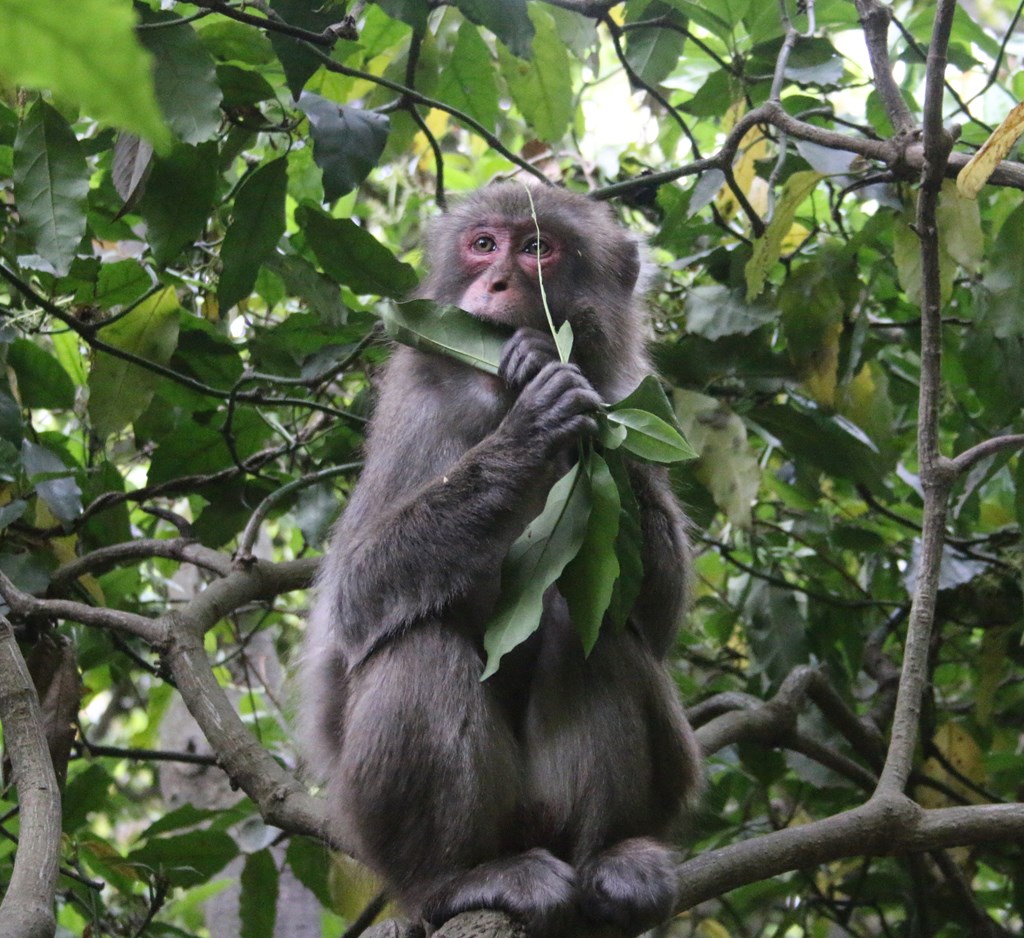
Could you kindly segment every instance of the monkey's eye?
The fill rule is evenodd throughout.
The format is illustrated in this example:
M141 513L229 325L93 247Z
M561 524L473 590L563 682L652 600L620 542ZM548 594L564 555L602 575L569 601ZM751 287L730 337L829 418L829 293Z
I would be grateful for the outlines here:
M527 241L522 250L525 254L542 257L551 253L551 246L542 238L532 237Z
M472 243L472 249L479 253L491 253L497 249L497 244L494 238L489 235L479 235Z

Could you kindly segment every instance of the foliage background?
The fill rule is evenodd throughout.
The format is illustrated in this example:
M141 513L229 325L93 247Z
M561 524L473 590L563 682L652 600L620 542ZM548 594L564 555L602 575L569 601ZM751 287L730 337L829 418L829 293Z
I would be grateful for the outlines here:
M677 679L709 755L707 795L684 841L696 882L671 935L942 935L1019 933L1024 912L1024 701L1020 529L1024 511L1024 469L1018 456L1024 399L1024 170L1008 164L972 199L933 184L935 231L916 215L928 147L927 55L945 76L940 117L960 125L951 163L959 168L1024 95L1022 8L1013 0L976 4L631 0L625 3L391 0L346 4L0 0L0 584L10 622L0 632L0 716L16 779L46 772L29 743L44 729L63 794L60 826L36 828L27 784L0 790L0 935L52 934L49 897L24 892L14 861L48 839L36 857L55 874L58 935L272 935L297 930L289 897L310 889L324 935L339 934L371 892L318 842L319 807L298 784L287 684L317 553L357 471L374 370L388 355L375 327L380 300L404 296L416 281L418 232L447 196L513 173L538 176L606 198L652 244L655 356L698 461L679 469L675 481L699 532L697 608L677 650ZM934 818L963 818L960 834L926 837L924 816L877 784L893 723L915 587L926 618L920 694L904 671L913 732L887 750L907 793ZM917 438L923 424L961 472L929 476ZM934 350L942 351L939 392L919 409ZM41 704L17 695L21 654L27 659ZM947 487L948 515L927 502L937 477ZM927 345L929 307L942 315L935 347ZM720 879L701 879L708 855L725 864ZM942 533L942 554L928 554L927 525Z

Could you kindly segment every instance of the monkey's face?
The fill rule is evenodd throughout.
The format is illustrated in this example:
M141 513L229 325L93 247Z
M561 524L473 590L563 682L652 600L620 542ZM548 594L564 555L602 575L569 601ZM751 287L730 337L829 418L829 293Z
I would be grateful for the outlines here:
M539 236L533 220L528 218L521 221L502 220L472 224L462 231L457 248L457 254L463 288L461 296L454 299L455 304L480 318L513 327L526 326L544 328L546 322L541 283L557 326L565 315L557 309L566 251L564 241L552 232L542 232Z

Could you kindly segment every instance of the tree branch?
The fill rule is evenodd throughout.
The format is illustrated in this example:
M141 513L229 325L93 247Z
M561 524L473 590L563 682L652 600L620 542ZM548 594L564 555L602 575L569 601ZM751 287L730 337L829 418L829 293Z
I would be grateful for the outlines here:
M679 869L682 892L676 911L681 912L739 886L791 871L856 856L915 853L955 846L1012 841L1024 838L1024 804L978 806L924 810L902 795L875 797L862 806L823 820L788 828L708 852L682 863Z
M66 619L87 625L118 631L143 639L151 645L158 647L166 641L166 630L160 623L144 616L108 608L98 608L82 603L66 600L40 599L20 590L4 573L0 572L0 594L10 607L12 618L27 621L35 619Z
M958 475L962 474L968 471L979 462L989 456L1007 450L1024 449L1024 434L1016 434L997 437L986 440L963 452L952 460L952 471Z
M929 49L924 114L925 171L918 199L917 232L921 240L922 275L921 374L918 420L918 455L924 503L920 569L915 585L889 747L877 790L891 797L904 790L911 771L928 668L928 651L934 622L949 492L954 478L949 461L939 451L939 413L941 390L941 295L936 214L938 198L953 140L940 122L947 49L956 0L939 0Z
M182 609L167 616L176 623L171 630L172 637L162 658L171 673L189 711L200 727L233 785L240 787L256 805L265 821L293 833L305 834L328 842L333 848L351 852L349 848L329 836L323 802L310 795L260 744L244 724L214 675L203 645L203 630Z
M891 10L876 0L855 0L870 60L874 85L880 96L890 121L897 135L909 134L916 129L917 124L893 77L888 48L888 30L892 17Z
M195 565L223 576L231 571L231 559L225 554L184 538L167 539L151 538L140 539L100 548L61 567L51 577L50 594L62 594L80 577L87 574L100 575L128 561L139 561L153 557L161 557Z
M0 615L0 721L3 725L5 752L11 760L20 808L20 832L12 875L0 907L0 938L51 938L56 927L53 905L57 881L61 831L61 806L59 790L44 731L37 696L8 619Z

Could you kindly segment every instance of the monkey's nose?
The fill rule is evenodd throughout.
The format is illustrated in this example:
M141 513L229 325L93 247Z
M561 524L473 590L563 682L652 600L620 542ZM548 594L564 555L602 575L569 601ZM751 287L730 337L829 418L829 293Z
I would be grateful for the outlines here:
M508 282L504 279L500 279L493 281L490 285L490 292L496 293L505 292L508 288Z

